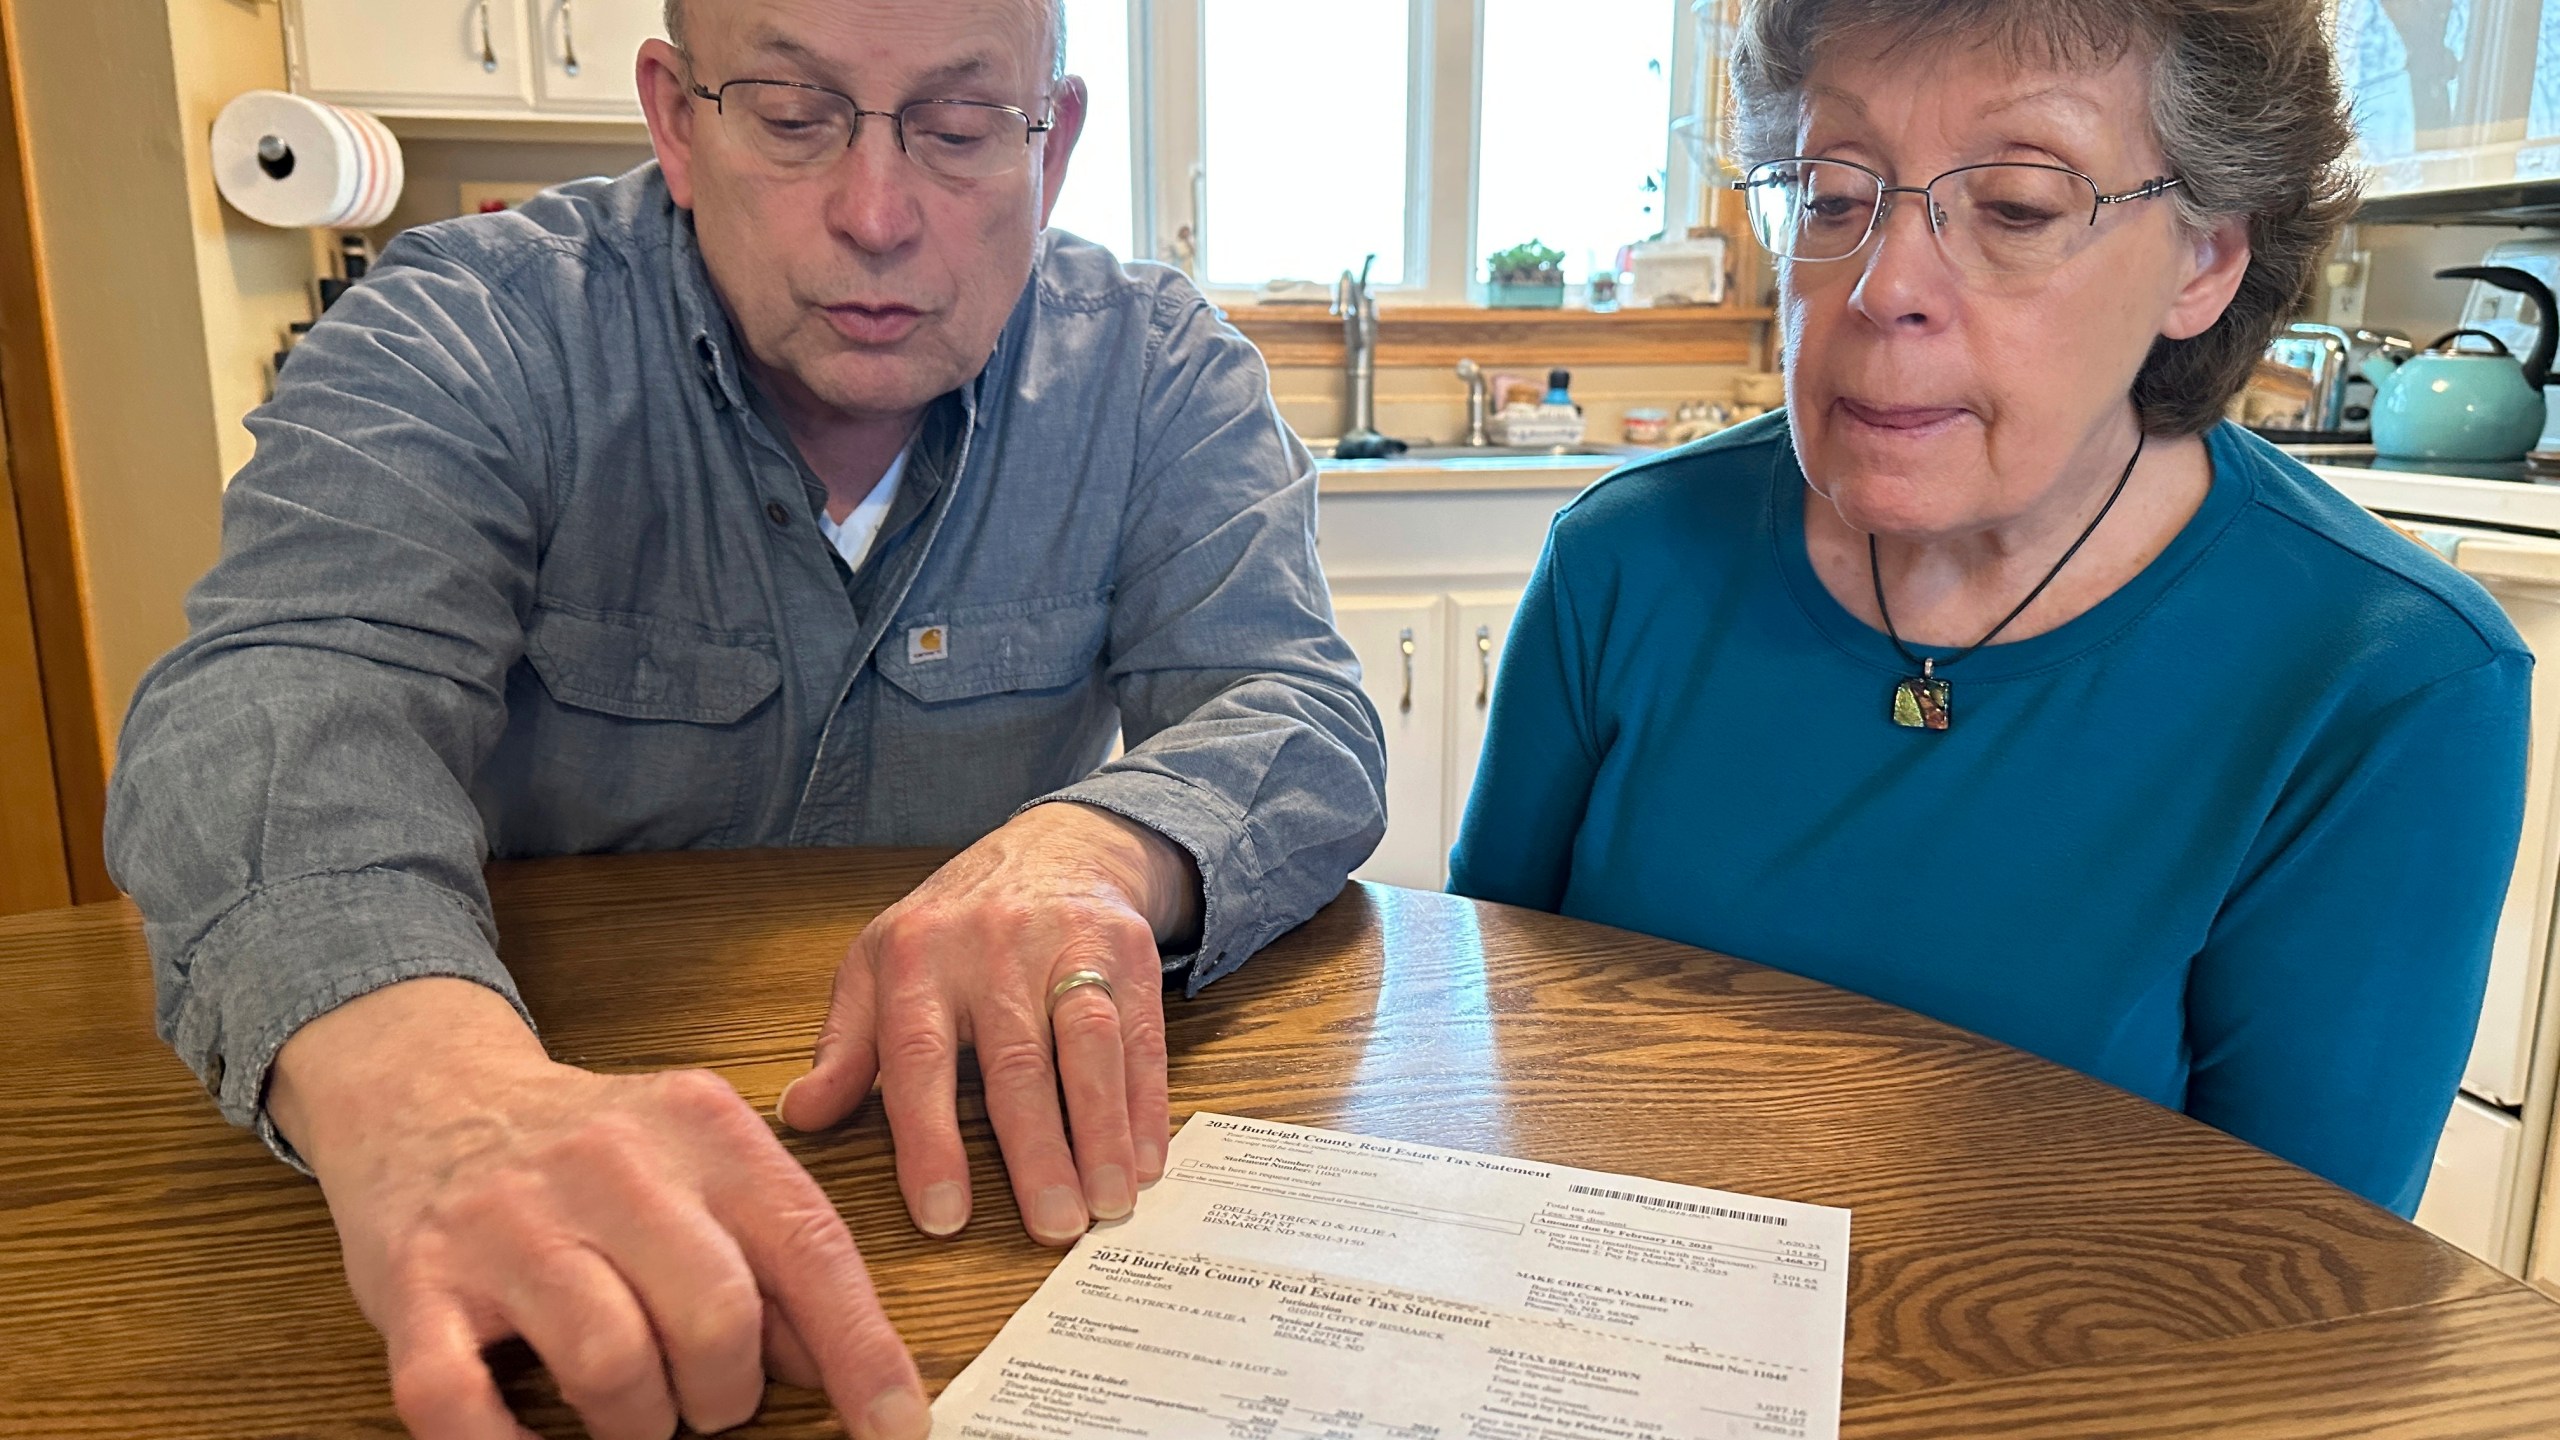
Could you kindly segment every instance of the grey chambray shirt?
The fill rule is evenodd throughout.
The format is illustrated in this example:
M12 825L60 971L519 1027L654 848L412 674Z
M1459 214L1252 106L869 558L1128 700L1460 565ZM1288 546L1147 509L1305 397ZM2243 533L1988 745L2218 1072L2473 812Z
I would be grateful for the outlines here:
M1314 547L1316 469L1274 410L1261 357L1179 274L1052 232L983 375L933 408L871 557L850 577L814 522L811 489L791 444L759 416L692 233L654 166L557 189L515 211L408 231L310 334L250 424L258 450L225 495L222 559L188 597L191 636L144 677L123 730L107 828L113 872L141 907L158 977L158 1026L234 1120L279 1143L261 1102L275 1052L302 1023L359 994L416 976L464 976L518 999L499 960L481 866L491 856L778 845L966 845L1032 802L1070 798L1136 819L1191 852L1205 885L1202 946L1165 962L1192 994L1329 901L1383 833L1381 727L1337 631Z

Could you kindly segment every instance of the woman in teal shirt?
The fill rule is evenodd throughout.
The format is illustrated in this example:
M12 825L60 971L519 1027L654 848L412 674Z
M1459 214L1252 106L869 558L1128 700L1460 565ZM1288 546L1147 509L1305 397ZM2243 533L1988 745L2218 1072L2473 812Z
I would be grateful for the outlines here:
M1457 891L1689 941L1873 995L2027 1049L2219 1126L2406 1215L2414 1209L2469 1046L2521 815L2529 654L2480 588L2219 415L2353 202L2318 4L2306 0L1909 4L1878 0L1756 0L1734 66L1746 141L1770 156L1739 188L1780 263L1788 410L1613 475L1561 514L1508 639L1484 756L1451 867Z

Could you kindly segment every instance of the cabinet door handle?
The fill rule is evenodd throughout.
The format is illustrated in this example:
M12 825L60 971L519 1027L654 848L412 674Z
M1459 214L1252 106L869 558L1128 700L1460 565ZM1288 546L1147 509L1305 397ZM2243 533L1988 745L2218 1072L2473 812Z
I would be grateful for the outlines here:
M579 77L581 70L574 35L574 0L560 0L560 9L563 44L563 66L565 75L571 78Z
M1478 628L1475 638L1480 670L1479 694L1476 699L1477 706L1480 710L1489 708L1490 685L1492 676L1491 659L1493 644L1489 624Z
M1413 707L1413 690L1417 647L1414 629L1406 628L1400 631L1399 642L1403 667L1403 693L1399 706L1400 713L1409 713Z
M501 66L494 48L491 14L492 0L480 0L477 13L481 53L481 64L484 72L495 73Z

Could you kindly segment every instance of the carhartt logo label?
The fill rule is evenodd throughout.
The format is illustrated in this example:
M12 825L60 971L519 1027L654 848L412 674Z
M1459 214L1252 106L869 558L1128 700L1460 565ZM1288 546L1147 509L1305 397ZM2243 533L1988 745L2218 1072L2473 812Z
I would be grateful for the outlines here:
M910 664L921 664L946 660L948 656L948 635L945 627L937 625L910 629L906 648Z

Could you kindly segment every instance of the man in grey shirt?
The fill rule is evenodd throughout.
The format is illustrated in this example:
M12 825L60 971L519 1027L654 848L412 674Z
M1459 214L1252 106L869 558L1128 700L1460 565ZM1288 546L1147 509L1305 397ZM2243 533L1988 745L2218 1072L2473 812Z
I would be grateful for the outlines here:
M480 867L487 856L712 846L928 843L968 848L864 932L840 969L813 1067L783 1097L788 1124L831 1126L880 1083L910 1214L934 1235L966 1224L970 1189L953 1107L958 1051L973 1046L1025 1226L1051 1244L1129 1210L1167 1143L1162 979L1195 992L1327 901L1383 831L1381 730L1336 630L1313 547L1314 465L1275 415L1258 355L1178 276L1043 229L1084 114L1083 83L1061 75L1053 0L698 0L637 62L657 164L402 237L294 356L225 503L224 558L190 598L191 637L146 678L125 730L109 830L116 872L144 909L159 975L161 1028L231 1116L318 1174L341 1232L353 1291L387 1342L400 1415L422 1437L516 1434L478 1352L508 1334L534 1345L595 1434L614 1440L741 1423L772 1374L823 1385L860 1436L922 1436L922 1390L832 1206L731 1088L701 1073L603 1077L547 1060L499 963Z

